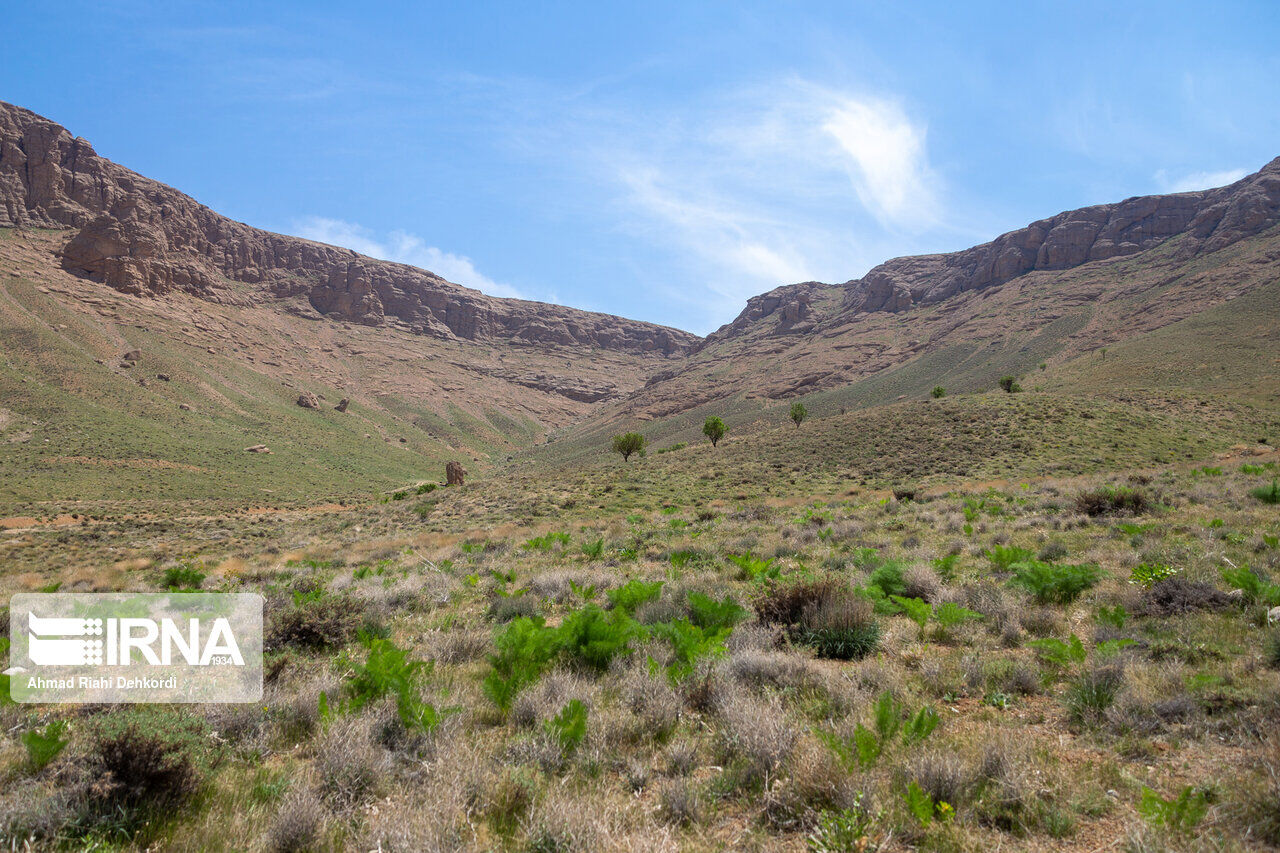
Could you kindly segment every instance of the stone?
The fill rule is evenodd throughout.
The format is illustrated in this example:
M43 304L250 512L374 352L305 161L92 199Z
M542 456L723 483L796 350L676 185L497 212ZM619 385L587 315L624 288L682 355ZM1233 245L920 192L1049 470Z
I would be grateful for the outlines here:
M1269 625L1280 623L1280 606L1269 609L1267 616L1267 620Z
M464 479L467 473L466 469L458 461L449 461L446 466L446 481L449 486L459 485L464 485Z
M166 373L160 373L156 375L156 379L162 381L169 382L171 379L170 375Z
M320 402L317 396L310 392L302 392L295 403L300 407L308 409L320 409Z
M340 412L346 412L349 405L349 399L344 397L339 402L335 407L335 411Z
M141 351L136 349L124 353L121 357L122 360L128 362L135 362L141 359Z
M179 404L179 409L185 411L194 411L192 406L185 403Z
M245 452L263 454L270 454L271 452L266 444L258 444L245 448Z

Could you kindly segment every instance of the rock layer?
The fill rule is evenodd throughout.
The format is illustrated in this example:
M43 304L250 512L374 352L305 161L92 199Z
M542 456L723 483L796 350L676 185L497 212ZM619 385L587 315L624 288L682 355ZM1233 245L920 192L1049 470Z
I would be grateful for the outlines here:
M416 332L440 337L594 347L629 353L682 354L698 342L694 335L661 326L547 304L491 297L415 267L367 258L349 250L256 229L220 215L174 189L144 177L96 154L87 140L73 137L66 129L27 110L0 102L0 227L45 227L74 229L60 259L64 269L128 293L158 297L177 289L219 302L261 299L304 298L319 315L369 325L397 323Z

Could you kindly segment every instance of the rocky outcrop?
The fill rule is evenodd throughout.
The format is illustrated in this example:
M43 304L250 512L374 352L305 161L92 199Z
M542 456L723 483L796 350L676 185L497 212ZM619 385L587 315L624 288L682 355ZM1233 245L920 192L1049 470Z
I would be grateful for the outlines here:
M697 337L671 328L540 303L491 297L411 266L371 259L345 249L259 230L223 217L181 193L98 156L89 143L28 110L0 102L0 227L59 227L73 230L60 258L64 269L127 293L156 297L178 290L223 303L259 299L303 299L319 315L369 325L398 324L415 332L445 338L509 340L522 343L596 347L626 353L682 354L697 344ZM234 281L254 287L232 287Z
M794 330L798 320L803 319L811 295L820 288L840 287L844 293L838 316L862 312L901 312L915 305L937 303L963 292L997 286L1033 271L1070 269L1084 264L1142 252L1178 237L1174 257L1183 261L1214 252L1280 223L1280 161L1278 157L1258 172L1228 186L1203 191L1143 197L1066 212L1003 235L990 242L960 252L897 258L875 267L862 278L836 286L809 282L779 288L751 299L737 319L709 336L702 346L740 335L776 313L778 318L770 334L784 334ZM818 323L835 319L830 316L810 319Z
M309 409L316 410L320 408L320 400L314 393L308 392L303 392L298 398L296 403L299 407Z
M491 375L519 385L550 393L554 393L576 401L591 403L607 400L620 396L620 392L617 386L611 383L592 382L582 378L542 373L537 373L514 370L499 369L484 371Z
M464 484L464 479L467 472L465 468L457 461L449 461L446 466L446 481L448 486L460 486Z

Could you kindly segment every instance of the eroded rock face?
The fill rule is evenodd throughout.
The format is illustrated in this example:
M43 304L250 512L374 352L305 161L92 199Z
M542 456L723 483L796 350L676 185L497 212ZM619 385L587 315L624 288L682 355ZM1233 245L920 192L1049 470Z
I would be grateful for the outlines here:
M696 345L698 337L666 327L540 303L496 298L449 282L423 269L367 258L348 250L258 230L221 216L187 196L98 156L86 140L74 138L64 128L27 110L0 102L0 227L67 227L75 230L61 254L64 269L128 293L152 297L179 290L220 302L301 297L320 315L368 325L396 323L418 333L447 338L498 339L569 346L590 346L630 353L682 354ZM249 289L230 287L233 281L257 286Z
M457 461L449 461L446 466L446 475L447 485L451 486L464 484L464 479L467 472L465 468Z
M1177 237L1175 256L1182 261L1219 250L1280 223L1280 161L1278 157L1258 172L1229 186L1196 192L1132 198L1121 202L1069 211L1003 235L990 242L960 252L897 258L875 267L862 278L839 285L844 291L842 314L874 311L901 312L915 305L937 303L963 292L996 286L1035 270L1067 270L1084 264L1145 251ZM787 334L806 313L809 297L820 288L835 286L809 282L779 288L751 299L737 319L706 338L702 347L743 333L763 320L777 314L775 334Z

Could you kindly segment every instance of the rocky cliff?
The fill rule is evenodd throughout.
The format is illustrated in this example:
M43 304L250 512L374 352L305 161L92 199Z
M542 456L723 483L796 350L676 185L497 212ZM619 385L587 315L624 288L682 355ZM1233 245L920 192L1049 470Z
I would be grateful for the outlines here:
M834 287L811 282L782 287L751 299L740 316L708 337L704 346L740 335L775 316L773 332L782 334L813 330L818 323L867 312L901 312L917 305L935 304L964 292L1000 285L1033 271L1065 271L1089 263L1143 252L1178 237L1173 259L1183 261L1215 252L1280 223L1280 161L1278 157L1258 172L1228 186L1197 192L1131 198L1117 203L1092 206L1058 214L961 252L896 258L874 268L862 278L837 285L845 291L836 316L816 317L809 307L815 290Z
M474 340L498 339L537 344L582 345L629 353L683 354L698 342L697 337L675 329L547 304L491 297L413 267L369 258L349 250L268 232L227 219L178 191L100 157L86 140L72 136L66 129L27 110L0 102L0 227L69 228L70 236L61 252L62 268L127 293L157 297L178 289L217 302L297 297L322 315L368 325L398 324L423 335Z

